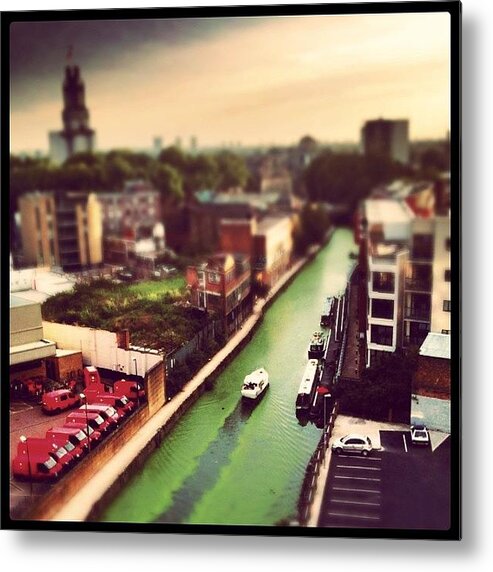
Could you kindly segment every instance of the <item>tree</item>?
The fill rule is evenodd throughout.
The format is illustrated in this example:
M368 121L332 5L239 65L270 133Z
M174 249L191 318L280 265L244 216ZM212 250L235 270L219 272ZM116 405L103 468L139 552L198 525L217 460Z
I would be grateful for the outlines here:
M322 242L330 226L330 218L327 212L319 205L311 203L306 203L300 214L299 224L295 228L293 232L294 248L295 252L300 255L304 254L310 245Z
M309 199L313 201L322 201L342 205L348 205L354 209L358 202L367 197L373 188L381 184L389 182L393 179L411 174L410 169L398 163L393 162L385 157L369 157L353 154L335 154L330 151L323 153L313 160L304 172L303 179Z
M184 196L183 185L183 180L181 175L175 168L170 165L161 163L157 163L153 168L150 178L156 189L160 191L161 195L163 209L176 207L174 206L181 202Z
M218 188L221 190L226 190L233 187L245 187L246 184L249 178L249 172L247 167L243 158L229 151L224 151L216 155L218 174Z
M197 155L199 156L189 158L184 172L185 188L186 193L189 195L199 190L208 189L215 189L217 186L219 178L218 171L218 166L214 157L206 155Z
M105 166L105 181L107 186L112 189L122 188L125 181L135 178L136 172L129 159L127 153L115 151L109 153L106 159Z
M183 174L186 169L187 163L187 158L180 148L172 146L162 150L159 156L159 162L169 165L173 167L179 172Z

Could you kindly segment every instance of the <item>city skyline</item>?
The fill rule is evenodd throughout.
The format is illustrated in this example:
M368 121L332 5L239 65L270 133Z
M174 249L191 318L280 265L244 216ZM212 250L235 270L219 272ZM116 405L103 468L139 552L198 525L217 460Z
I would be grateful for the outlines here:
M307 133L324 142L359 141L361 127L368 118L410 119L410 139L444 139L449 129L449 17L447 13L334 16L298 16L195 19L15 23L11 31L11 152L48 151L48 131L60 129L62 104L61 86L67 51L73 46L72 63L80 65L85 85L91 125L97 132L97 148L151 148L154 136L162 137L166 147L179 137L187 144L192 136L197 137L200 147L240 142L244 145L293 144Z

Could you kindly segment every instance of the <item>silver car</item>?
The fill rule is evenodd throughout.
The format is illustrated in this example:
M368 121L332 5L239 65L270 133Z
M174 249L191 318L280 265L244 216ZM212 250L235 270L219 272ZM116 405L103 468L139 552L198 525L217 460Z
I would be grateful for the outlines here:
M429 433L427 427L423 424L416 424L411 426L410 430L411 434L411 443L414 445L418 445L429 446L430 442L430 438Z
M364 456L369 455L372 450L372 444L369 437L355 434L349 434L335 441L332 445L332 449L336 454L347 453L358 453Z

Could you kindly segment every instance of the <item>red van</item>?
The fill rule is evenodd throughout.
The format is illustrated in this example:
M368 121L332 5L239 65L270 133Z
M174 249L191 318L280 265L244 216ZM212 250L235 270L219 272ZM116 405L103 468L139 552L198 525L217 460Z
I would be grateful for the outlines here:
M79 458L87 451L89 444L89 438L84 430L74 427L68 428L63 426L49 429L46 433L46 437L58 445L63 446L70 452L70 448L73 447L75 456Z
M70 413L66 418L65 427L69 423L82 423L82 424L93 428L93 430L98 432L102 435L108 433L110 429L110 422L106 420L97 412L85 411L85 406L84 408L78 409Z
M120 396L105 393L103 394L97 394L93 396L88 397L89 403L99 403L112 405L118 412L121 418L125 417L134 411L136 407L136 405L133 401L129 400L127 396L124 395Z
M121 396L125 395L129 399L136 402L139 401L141 404L145 399L145 391L142 385L134 381L130 381L123 379L116 382L113 386L113 393L116 395Z
M99 413L103 418L103 419L108 421L110 430L115 429L120 421L120 416L117 411L112 405L103 403L97 404L98 403L91 404L87 403L87 412ZM85 404L84 406L80 407L79 410L85 412L86 408Z
M80 397L72 391L67 389L62 389L53 391L42 394L42 411L47 414L55 414L76 406L80 404Z
M53 446L45 439L38 439L36 443L30 438L25 442L19 441L16 457L12 460L12 468L13 476L20 480L25 479L43 481L55 481L64 471L64 467L53 453ZM40 441L44 441L43 445Z

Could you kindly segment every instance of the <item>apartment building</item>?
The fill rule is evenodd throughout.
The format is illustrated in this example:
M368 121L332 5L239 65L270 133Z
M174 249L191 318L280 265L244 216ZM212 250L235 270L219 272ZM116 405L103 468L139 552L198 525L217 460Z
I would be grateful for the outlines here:
M451 326L451 263L450 250L451 246L450 237L450 216L437 216L435 220L435 228L433 246L433 262L432 266L433 282L433 288L431 300L431 331L443 334L450 334Z
M409 206L414 203L404 196L398 200L388 199L370 199L364 202L362 217L364 225L359 220L357 229L365 249L366 255L368 305L366 309L367 367L383 356L380 352L393 352L397 349L413 346L421 347L429 332L450 334L450 217L446 215L434 215L433 210L420 208L415 211Z
M22 263L26 266L52 266L59 265L60 257L58 245L57 222L56 214L55 195L51 192L33 192L22 195L19 199L19 208L21 219L20 225L22 245Z
M33 192L24 194L19 200L23 254L23 265L28 266L60 266L66 271L74 271L102 263L102 226L101 209L96 194L76 191L62 191L60 192Z
M127 181L122 192L108 192L98 193L98 198L102 209L103 231L104 240L103 247L104 260L111 264L130 265L143 258L152 261L165 247L165 231L161 216L161 196L159 192L143 180Z
M411 226L411 217L408 209L400 202L384 199L382 200L365 200L364 208L367 227L367 295L368 301L366 321L367 356L366 361L368 367L382 358L382 353L393 353L402 343L402 320L405 270L409 254L408 246Z

